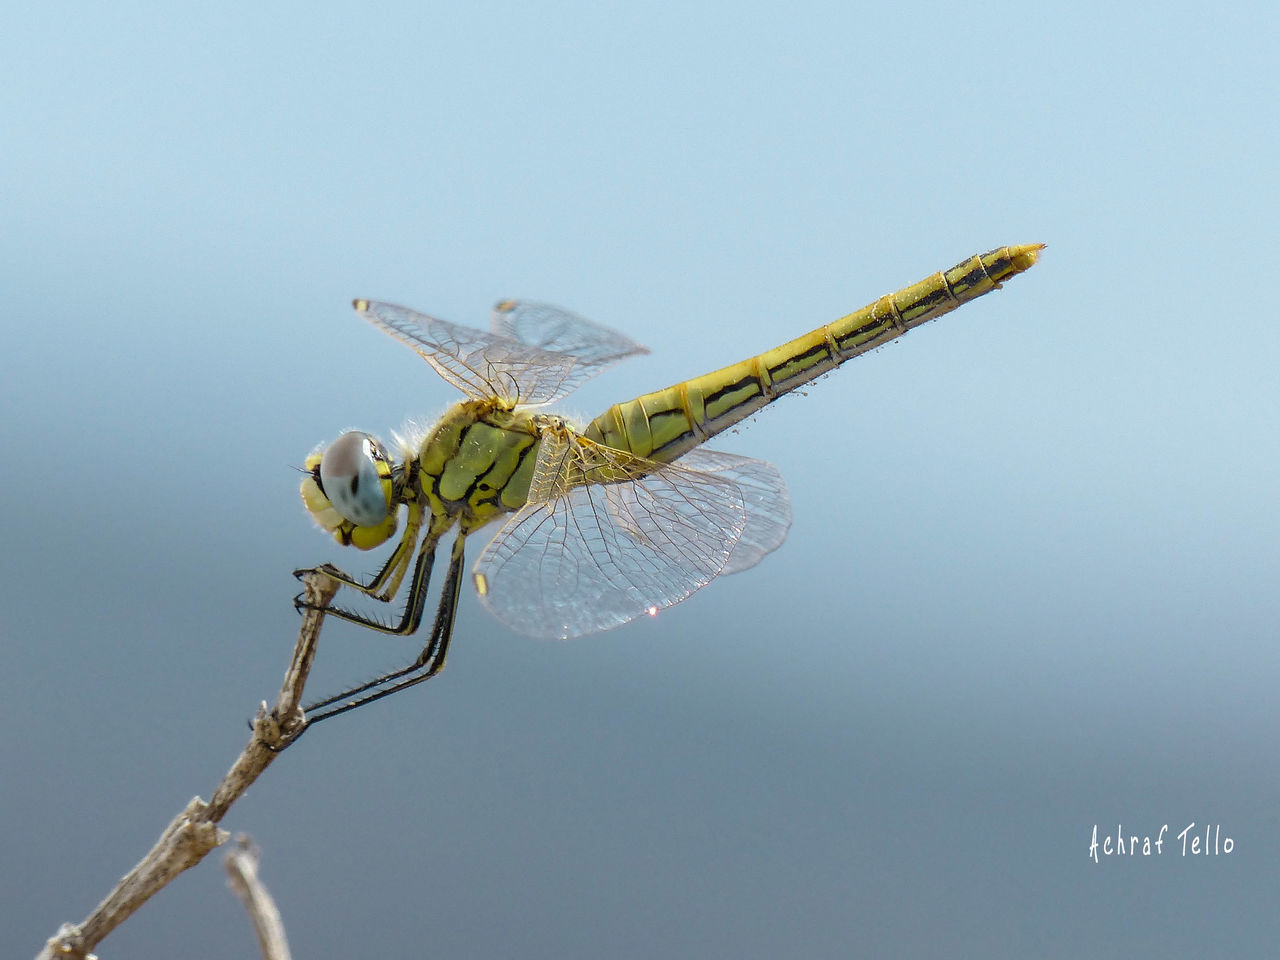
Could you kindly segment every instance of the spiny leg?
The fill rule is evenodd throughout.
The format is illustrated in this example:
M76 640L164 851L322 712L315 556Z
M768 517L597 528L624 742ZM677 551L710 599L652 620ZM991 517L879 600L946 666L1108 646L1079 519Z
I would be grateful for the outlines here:
M419 628L425 608L426 595L434 562L436 546L442 531L431 530L423 540L409 588L405 606L400 621L392 624L352 610L332 605L324 608L328 615L381 632L401 636L411 635ZM295 597L295 607L301 610L309 606L299 597Z
M405 528L397 545L379 572L367 583L363 583L332 564L325 563L315 568L301 568L293 571L294 576L299 579L314 570L320 572L341 583L384 602L389 602L398 590L409 565L409 560L421 528L424 510L418 503L410 503ZM302 609L298 604L301 593L295 599L295 606Z
M464 562L465 535L459 532L452 549L449 567L429 640L418 657L412 664L353 688L305 707L308 727L320 721L357 708L418 684L438 674L444 667L455 619ZM322 709L344 700L349 701L331 709ZM312 710L322 711L311 717Z

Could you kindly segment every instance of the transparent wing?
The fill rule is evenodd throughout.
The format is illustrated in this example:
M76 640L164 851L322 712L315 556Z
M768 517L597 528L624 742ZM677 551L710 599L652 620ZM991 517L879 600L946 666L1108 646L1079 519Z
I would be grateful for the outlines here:
M620 334L553 307L504 300L494 312L494 332L487 332L443 321L390 303L356 300L355 307L365 319L418 352L445 379L474 400L496 396L521 404L542 404L561 398L585 381L626 356L646 351Z
M578 361L574 371L575 385L630 356L649 353L648 349L620 333L552 305L525 301L505 300L495 304L492 315L492 327L496 334L544 350L573 356Z
M792 521L790 501L784 480L776 467L764 461L708 450L698 447L683 455L676 463L683 467L720 476L736 483L742 495L745 512L745 528L721 573L736 573L754 566L766 555L779 547L785 539Z
M711 473L649 461L555 430L545 431L527 504L510 518L480 556L475 566L476 584L482 600L494 615L517 631L536 636L566 638L606 630L681 601L711 581L725 568L747 522L742 493L727 467Z
M563 395L562 386L575 365L574 357L539 349L502 336L454 324L389 303L356 300L355 308L365 319L418 352L445 379L471 398L482 399L496 396L516 402L531 404L542 403Z

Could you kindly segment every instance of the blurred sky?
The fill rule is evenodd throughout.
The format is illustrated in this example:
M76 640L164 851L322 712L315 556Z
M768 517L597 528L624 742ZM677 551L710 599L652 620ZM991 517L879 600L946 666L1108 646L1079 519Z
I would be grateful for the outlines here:
M654 349L584 387L561 408L581 415L773 346L971 254L1008 243L1048 242L1042 264L997 292L784 400L718 445L777 463L790 483L796 524L779 553L659 616L598 637L553 644L512 636L465 595L447 671L428 685L319 728L277 762L223 824L254 835L297 957L710 957L1263 955L1279 938L1277 715L1280 540L1275 306L1280 18L1273 4L836 4L780 4L46 4L8 15L0 101L0 324L0 512L1 938L13 956L32 955L63 920L81 920L193 794L208 795L247 739L246 719L277 690L296 633L291 569L327 559L371 571L314 529L298 500L295 468L313 446L352 426L387 435L411 417L431 419L457 397L419 358L358 320L351 297L385 298L476 326L499 297L546 299L629 333ZM215 856L170 886L99 948L104 958L252 956L257 947ZM411 658L414 644L330 623L311 690L327 693ZM1170 824L1162 857L1089 859L1090 831L1154 834ZM1230 856L1182 857L1171 837L1192 821L1234 838Z

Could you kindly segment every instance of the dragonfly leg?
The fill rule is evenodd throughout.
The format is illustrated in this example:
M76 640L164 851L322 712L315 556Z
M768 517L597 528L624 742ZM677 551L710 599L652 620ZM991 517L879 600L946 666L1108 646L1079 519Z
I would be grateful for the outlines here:
M454 624L462 576L465 537L460 533L453 545L448 571L429 640L413 663L343 692L306 706L307 727L326 719L357 708L418 684L436 675L443 669Z
M440 534L431 531L424 539L414 569L405 606L400 619L396 624L343 607L331 605L324 608L327 615L381 632L401 636L411 635L419 628L425 608L426 596L435 559L435 548ZM309 606L299 595L295 600L295 607L303 609ZM321 567L322 572L329 573Z
M379 572L367 583L363 583L332 564L325 563L315 568L303 568L293 571L294 576L300 579L310 572L318 571L343 584L384 602L389 602L397 591L408 568L414 546L417 542L423 519L423 509L418 503L410 503L405 529L396 547ZM295 597L295 605L300 610L304 608Z

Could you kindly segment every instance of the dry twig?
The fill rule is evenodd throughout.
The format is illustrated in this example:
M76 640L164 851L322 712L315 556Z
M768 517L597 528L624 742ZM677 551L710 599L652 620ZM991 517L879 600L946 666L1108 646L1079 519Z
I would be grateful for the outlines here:
M303 690L313 661L324 614L323 609L305 609L292 660L273 710L263 701L254 720L250 741L216 789L208 804L196 796L169 825L153 847L81 924L64 924L37 956L37 960L89 960L96 945L176 876L191 867L230 836L217 826L230 807L271 763L306 727L300 706ZM338 588L337 582L315 571L304 577L306 600L313 607L325 607Z
M225 866L229 876L228 884L241 900L251 918L264 960L290 960L290 954L281 917L273 899L260 879L258 873L259 851L248 836L242 834L237 837L235 847L226 857Z

